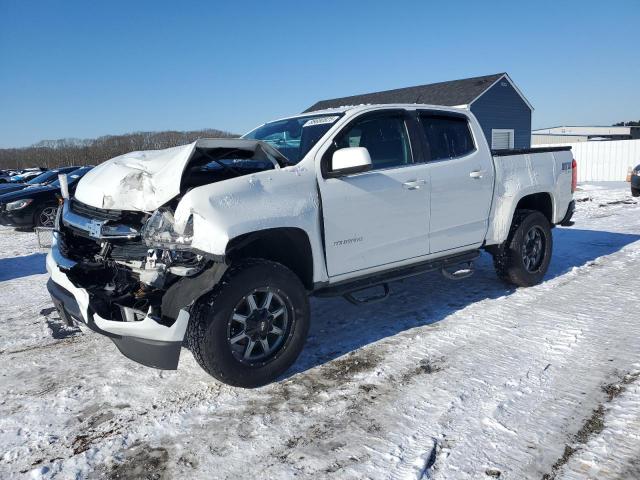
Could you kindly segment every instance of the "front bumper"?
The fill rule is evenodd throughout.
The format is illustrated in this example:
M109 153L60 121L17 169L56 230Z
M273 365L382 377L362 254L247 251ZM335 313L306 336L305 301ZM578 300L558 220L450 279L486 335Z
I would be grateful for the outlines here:
M640 189L640 175L632 175L631 178L630 183L632 188L636 189Z
M76 287L69 279L66 272L75 267L76 262L63 256L58 246L56 233L54 233L51 251L47 254L46 264L50 277L47 287L51 295L53 302L63 319L68 322L81 322L94 331L110 338L124 355L137 362L147 366L163 369L177 369L181 349L189 319L189 314L185 309L181 309L174 323L169 327L161 324L148 315L141 321L115 321L102 318L91 308L89 293L84 289Z

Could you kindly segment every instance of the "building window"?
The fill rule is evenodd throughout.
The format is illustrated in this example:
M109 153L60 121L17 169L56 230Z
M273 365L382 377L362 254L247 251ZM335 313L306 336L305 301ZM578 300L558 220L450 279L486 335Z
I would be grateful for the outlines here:
M510 149L514 149L514 129L492 129L491 142L491 147L493 150Z

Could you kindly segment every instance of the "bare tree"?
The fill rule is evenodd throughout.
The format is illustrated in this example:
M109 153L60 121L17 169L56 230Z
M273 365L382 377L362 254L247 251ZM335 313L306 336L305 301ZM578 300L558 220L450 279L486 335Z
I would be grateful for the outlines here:
M110 135L88 140L69 139L49 140L42 141L30 147L24 148L0 149L0 169L6 169L36 167L52 168L66 166L96 165L111 158L132 151L162 149L190 143L200 138L227 138L239 136L231 133L214 129L206 129L194 131L137 132L123 135Z

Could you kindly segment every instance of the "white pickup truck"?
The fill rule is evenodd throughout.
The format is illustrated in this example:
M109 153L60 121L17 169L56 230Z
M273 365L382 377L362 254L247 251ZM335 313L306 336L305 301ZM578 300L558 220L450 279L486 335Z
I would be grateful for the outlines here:
M203 139L182 147L126 154L97 166L79 182L73 198L65 198L58 215L53 247L47 258L50 293L63 319L81 323L111 338L124 355L143 364L162 369L176 369L182 345L188 347L206 372L228 384L252 388L272 381L288 369L302 350L310 323L309 296L342 295L354 304L385 299L390 281L436 269L451 279L472 274L474 260L484 248L492 254L499 278L517 286L530 286L542 281L552 256L552 226L571 223L577 166L568 147L491 152L476 118L467 110L426 105L365 105L315 112L266 123L238 139Z

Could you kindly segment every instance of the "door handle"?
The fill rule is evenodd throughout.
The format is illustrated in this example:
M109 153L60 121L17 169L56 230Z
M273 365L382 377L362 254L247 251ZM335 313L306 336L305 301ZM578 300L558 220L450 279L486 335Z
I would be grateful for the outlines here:
M426 185L426 180L422 179L418 180L413 180L405 182L402 184L405 189L411 190L415 190L420 188L425 185Z
M470 177L474 179L479 179L483 178L483 177L486 172L487 171L481 170L475 170L470 172Z

